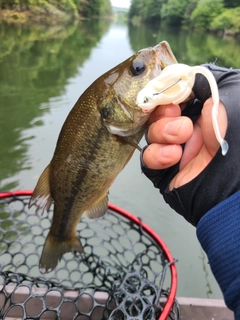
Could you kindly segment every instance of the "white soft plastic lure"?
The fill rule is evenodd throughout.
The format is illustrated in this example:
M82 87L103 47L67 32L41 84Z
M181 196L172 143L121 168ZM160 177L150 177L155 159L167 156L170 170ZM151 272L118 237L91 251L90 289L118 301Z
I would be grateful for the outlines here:
M145 112L151 111L157 106L173 103L174 104L178 104L185 101L191 94L197 72L205 76L209 83L214 104L212 110L212 119L215 135L221 147L223 156L228 152L228 144L221 136L217 120L218 116L219 98L218 88L214 76L207 68L200 66L193 66L193 67L183 64L172 64L163 69L160 75L152 80L138 93L137 100L138 106Z

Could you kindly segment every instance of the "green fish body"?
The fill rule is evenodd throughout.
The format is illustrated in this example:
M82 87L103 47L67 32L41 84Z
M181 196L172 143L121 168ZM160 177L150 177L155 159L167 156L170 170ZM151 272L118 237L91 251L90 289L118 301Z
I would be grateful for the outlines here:
M60 132L53 158L40 177L30 200L29 206L36 205L38 210L48 210L54 200L54 212L51 227L45 243L39 264L40 270L43 273L52 271L57 265L64 253L74 251L83 252L83 248L76 232L76 227L84 212L90 219L99 218L106 213L108 206L108 191L115 178L128 162L142 137L146 128L146 124L149 114L144 112L136 105L136 98L139 91L152 79L159 75L162 69L169 65L177 62L167 42L162 42L154 47L141 50L123 62L101 76L82 94L70 112Z

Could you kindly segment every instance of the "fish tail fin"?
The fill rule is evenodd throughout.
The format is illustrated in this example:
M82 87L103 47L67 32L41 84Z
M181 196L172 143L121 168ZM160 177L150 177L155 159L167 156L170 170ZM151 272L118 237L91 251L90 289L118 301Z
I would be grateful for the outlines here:
M29 202L29 208L33 206L34 205L36 205L36 214L40 209L42 214L43 214L44 210L48 211L52 203L52 199L50 191L49 174L50 174L49 165L48 165L43 172L40 177Z
M41 273L46 273L50 272L54 270L64 254L68 252L76 251L80 253L83 253L83 248L80 240L77 236L77 235L68 240L67 240L60 242L57 240L49 233L46 240L41 256L39 263L39 268Z

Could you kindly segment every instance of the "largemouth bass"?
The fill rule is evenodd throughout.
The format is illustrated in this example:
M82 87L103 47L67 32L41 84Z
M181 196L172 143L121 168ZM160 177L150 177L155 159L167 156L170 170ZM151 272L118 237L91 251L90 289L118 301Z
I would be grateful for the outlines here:
M139 91L144 88L149 81L159 75L166 66L177 62L167 42L163 41L154 47L141 50L98 78L80 97L69 114L61 130L52 160L43 172L38 181L28 206L37 205L37 211L48 210L54 200L54 212L51 227L45 242L39 265L41 273L52 271L57 265L64 253L74 251L82 253L83 248L76 232L76 227L84 212L90 219L99 218L105 214L108 208L108 191L115 178L124 167L130 159L144 133L149 114L143 112L136 104L136 98Z

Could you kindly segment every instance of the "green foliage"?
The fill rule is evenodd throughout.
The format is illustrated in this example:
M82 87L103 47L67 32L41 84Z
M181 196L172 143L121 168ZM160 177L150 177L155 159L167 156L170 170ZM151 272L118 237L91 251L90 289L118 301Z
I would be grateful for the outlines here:
M112 8L110 0L106 0L103 2L102 9L103 14L101 15L111 16L113 12L112 13Z
M232 8L239 7L240 5L240 0L224 0L224 6L227 8Z
M232 37L223 37L225 38L217 37L211 33L207 33L203 30L197 32L193 32L190 30L184 30L175 26L164 26L164 28L157 25L142 24L138 26L129 25L129 38L133 51L137 51L143 48L154 46L161 41L166 40L170 43L171 48L179 63L183 63L194 66L204 63L216 63L217 65L224 66L228 68L239 68L240 64L240 49L239 40Z
M57 8L68 11L75 12L77 11L76 0L63 0L59 1L55 0L7 0L0 0L0 7L3 8L13 9L24 10L50 10L53 8ZM81 0L77 0L78 3Z
M94 16L98 16L103 14L102 10L103 6L103 4L104 0L89 0L87 1L85 0L81 2L79 7L80 11L80 14L86 17Z
M223 12L212 21L210 28L213 30L218 30L231 32L236 33L240 33L240 7L238 7L236 8L228 9Z
M160 19L161 17L161 13L160 13L162 5L162 1L150 1L149 5L145 7L145 12L144 10L145 15L144 16L147 22L148 21L155 22L155 21Z
M161 17L166 19L167 20L169 24L175 24L179 25L183 19L184 13L186 9L187 4L187 0L180 0L182 1L176 0L168 0L168 2L162 5L161 12Z
M103 35L108 29L110 21L105 21L98 19L94 20L60 26L46 26L42 25L20 26L5 24L0 24L0 68L1 72L0 81L0 104L1 108L0 127L0 157L1 161L0 180L12 177L17 172L26 169L30 166L27 155L29 142L24 135L24 130L35 128L37 131L37 126L41 125L41 118L43 114L49 112L50 99L62 95L69 80L69 79L75 76L85 60L89 58L91 51L96 45ZM15 188L19 185L18 184L6 185L1 184L1 188L6 190Z
M138 19L141 21L146 21L155 22L156 20L160 20L161 16L160 12L162 5L168 0L132 0L132 3L129 12L129 18L130 20L134 20Z
M240 6L240 0L165 0L133 0L129 12L129 19L133 25L140 25L142 21L158 23L162 20L167 25L184 26L193 29L198 29L218 31L226 29L233 33L239 33L239 25L240 15L238 9Z
M0 8L5 9L11 9L16 10L23 11L27 10L36 13L56 13L56 10L77 16L79 14L85 17L99 16L106 15L111 15L112 12L110 0L0 0Z
M193 11L190 18L192 25L196 28L210 29L209 28L211 23L214 18L222 13L224 9L223 2L223 0L199 0L197 6Z
M135 17L140 16L141 16L141 15L144 10L144 2L141 0L132 0L132 2L129 12L129 18L132 19Z
M182 22L184 25L188 25L189 27L190 22L190 18L192 13L197 6L199 0L191 0L187 1L187 2L183 16L183 18Z
M111 5L110 0L74 0L79 2L78 7L78 11L81 16L88 17L96 16L111 15L112 13Z

